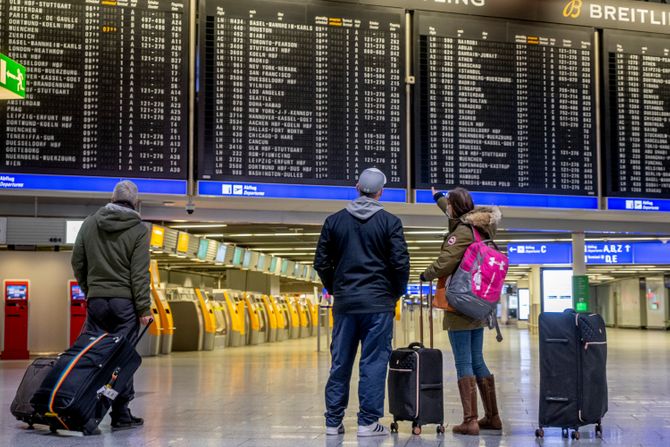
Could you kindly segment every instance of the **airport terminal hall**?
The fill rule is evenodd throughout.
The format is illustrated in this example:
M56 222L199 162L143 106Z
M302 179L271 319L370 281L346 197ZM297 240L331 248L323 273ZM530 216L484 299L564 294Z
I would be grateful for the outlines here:
M609 446L670 447L670 0L0 0L0 447L443 447Z

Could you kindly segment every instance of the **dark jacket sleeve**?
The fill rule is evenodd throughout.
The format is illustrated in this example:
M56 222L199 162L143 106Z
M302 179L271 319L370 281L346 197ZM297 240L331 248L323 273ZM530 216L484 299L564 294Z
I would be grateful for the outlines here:
M330 219L326 219L321 231L321 235L316 248L315 257L313 265L328 293L333 294L333 286L335 271L334 263L332 257L331 242Z
M131 258L130 275L131 273L131 285L135 309L139 316L145 316L150 315L150 274L149 270L150 262L150 231L143 225L143 231L136 241Z
M431 281L437 278L442 278L451 276L457 268L461 261L465 252L473 240L471 229L466 225L459 225L453 232L447 235L442 245L440 253L437 260L427 268L423 274L426 281Z
M75 277L84 294L88 294L88 265L84 243L84 238L83 234L85 230L85 225L83 225L76 238L71 259L71 264L73 271Z
M394 298L398 298L406 293L410 270L410 259L407 244L404 235L403 227L400 219L395 219L391 229L391 236L390 240L391 244L390 262L393 270L393 275L392 280L393 284Z

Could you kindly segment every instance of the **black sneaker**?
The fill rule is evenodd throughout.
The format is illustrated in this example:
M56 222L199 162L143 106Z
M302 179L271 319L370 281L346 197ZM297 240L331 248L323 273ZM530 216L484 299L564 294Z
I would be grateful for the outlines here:
M144 425L144 420L141 418L133 416L129 410L123 414L118 416L112 412L111 416L112 418L111 427L114 429L124 429L138 427Z

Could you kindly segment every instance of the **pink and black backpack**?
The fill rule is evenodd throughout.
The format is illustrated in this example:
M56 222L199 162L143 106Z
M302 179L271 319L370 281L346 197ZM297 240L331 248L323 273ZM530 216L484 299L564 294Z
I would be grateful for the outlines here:
M496 328L498 342L503 340L498 326L496 313L509 265L508 258L500 252L496 244L491 240L482 240L478 231L472 227L474 242L468 247L458 268L449 281L446 293L449 305L459 312L473 319L487 322L490 328Z

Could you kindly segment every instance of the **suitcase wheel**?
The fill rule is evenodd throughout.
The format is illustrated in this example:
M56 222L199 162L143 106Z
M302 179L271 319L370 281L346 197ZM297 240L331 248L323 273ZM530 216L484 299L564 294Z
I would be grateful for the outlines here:
M544 432L543 428L538 428L537 430L536 428L535 434L536 438L544 438Z
M420 435L422 431L422 430L421 426L416 423L413 423L412 426L412 431L413 435Z
M576 430L571 433L571 438L574 440L578 440L580 439L580 435L579 431Z
M391 433L398 433L398 429L399 429L398 423L394 421L390 425L390 429Z
M437 434L443 434L445 433L445 429L444 425L438 425L436 429Z
M563 428L562 431L562 436L564 439L568 439L569 437L569 430L567 428Z
M596 425L595 430L595 434L596 438L598 438L602 439L603 437L602 425L600 423Z

